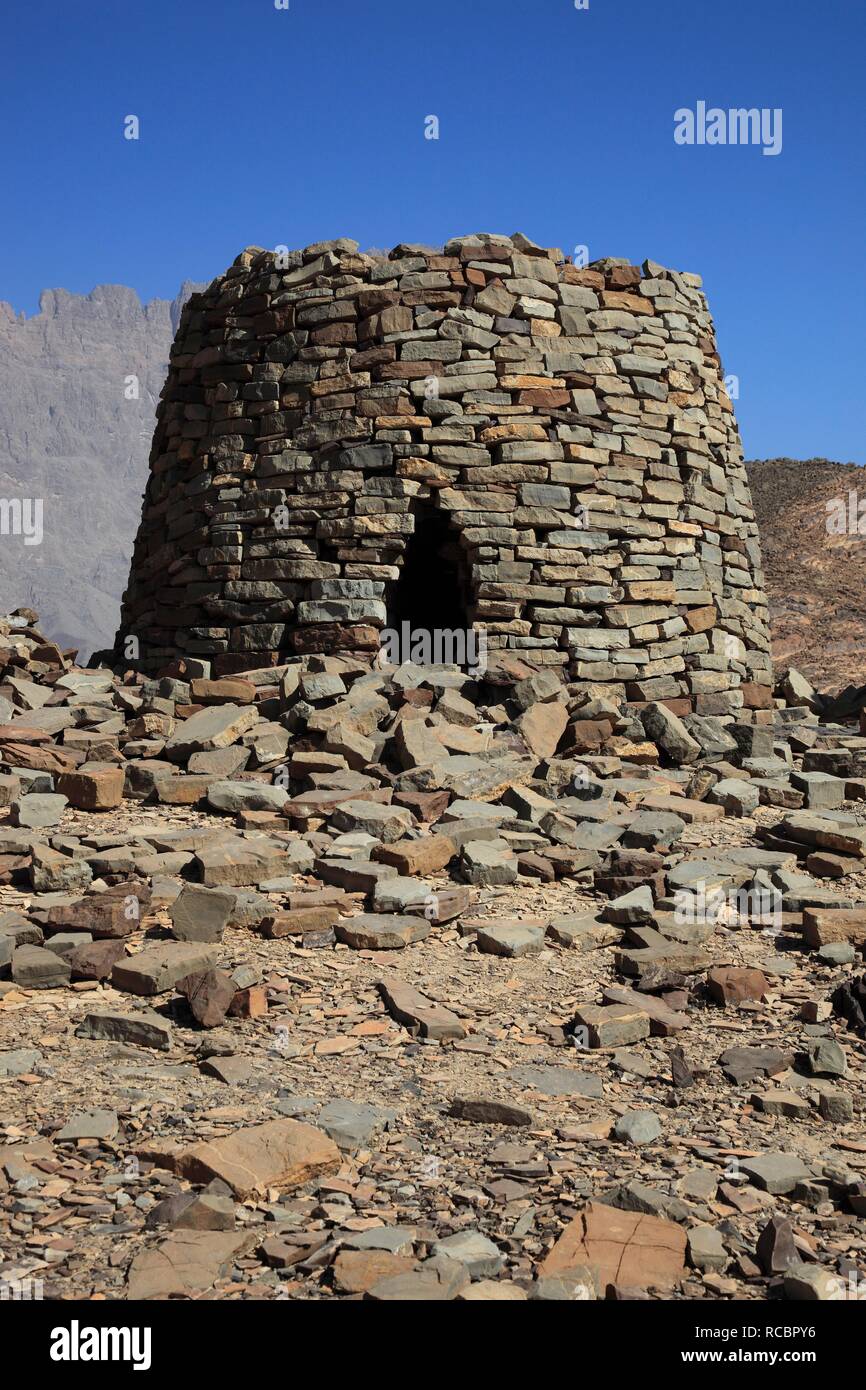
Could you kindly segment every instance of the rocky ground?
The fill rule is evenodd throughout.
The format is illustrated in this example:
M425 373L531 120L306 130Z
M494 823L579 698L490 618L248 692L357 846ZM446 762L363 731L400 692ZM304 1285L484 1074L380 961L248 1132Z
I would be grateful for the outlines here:
M63 1298L546 1300L628 1297L690 1300L858 1298L866 1270L866 1134L862 1085L866 1060L866 740L853 725L820 723L813 691L794 674L752 722L679 715L660 703L614 709L512 660L475 679L454 670L377 670L330 657L212 682L203 663L188 662L155 681L75 669L21 609L0 626L0 1282Z

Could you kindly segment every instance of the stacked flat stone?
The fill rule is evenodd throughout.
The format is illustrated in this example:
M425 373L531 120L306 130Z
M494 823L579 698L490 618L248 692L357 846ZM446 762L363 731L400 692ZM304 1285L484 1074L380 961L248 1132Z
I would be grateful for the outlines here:
M767 614L757 532L732 404L726 392L712 322L698 276L610 258L580 269L524 238L481 234L453 239L441 251L401 244L386 257L358 254L358 244L343 238L286 254L252 248L185 307L158 413L147 488L117 643L137 637L141 670L156 671L178 656L204 658L218 674L283 663L310 653L374 654L379 645L420 505L446 512L464 560L466 624L486 629L489 653L555 667L584 690L620 701L664 701L708 715L769 707L771 674Z

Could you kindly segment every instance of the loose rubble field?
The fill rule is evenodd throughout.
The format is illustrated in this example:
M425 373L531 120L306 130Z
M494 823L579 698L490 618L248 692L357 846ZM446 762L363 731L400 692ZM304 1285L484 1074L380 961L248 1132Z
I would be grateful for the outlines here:
M815 693L793 673L778 694L775 723L677 715L661 703L616 708L509 657L476 680L457 670L375 668L326 656L215 681L193 660L157 680L73 668L22 609L0 624L0 1282L38 1281L46 1297L258 1299L856 1299L866 1270L866 1158L862 1082L866 1052L866 740L853 725L821 724Z

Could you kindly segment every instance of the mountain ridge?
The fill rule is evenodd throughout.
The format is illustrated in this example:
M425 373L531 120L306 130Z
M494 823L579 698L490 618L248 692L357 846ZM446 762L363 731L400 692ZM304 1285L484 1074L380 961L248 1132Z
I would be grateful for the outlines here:
M43 543L27 546L22 535L0 534L0 608L24 605L36 608L58 642L87 654L112 642L139 512L157 403L165 377L169 354L183 303L198 286L185 280L174 299L141 300L136 290L122 285L99 284L84 296L57 287L42 291L37 314L17 313L6 301L0 301L0 498L43 499Z

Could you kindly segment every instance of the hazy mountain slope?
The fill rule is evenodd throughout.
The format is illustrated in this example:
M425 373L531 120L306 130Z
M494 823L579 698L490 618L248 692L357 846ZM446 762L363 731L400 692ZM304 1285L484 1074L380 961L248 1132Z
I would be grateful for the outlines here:
M747 463L762 547L770 607L773 659L778 671L791 664L807 674L819 690L835 692L847 684L866 684L866 471L857 465L836 463L821 459L807 460L774 459ZM847 506L851 490L864 502L863 532L838 534L828 531L828 518L835 513L837 501Z
M44 628L62 643L89 651L112 643L140 509L156 403L165 376L170 346L182 304L196 286L185 284L175 301L154 300L143 306L133 289L103 284L84 297L50 289L41 294L39 313L27 319L0 301L0 499L43 499L43 538L40 545L26 545L22 535L0 534L0 611L24 604L39 610ZM138 399L132 398L136 387L126 379L138 378Z

